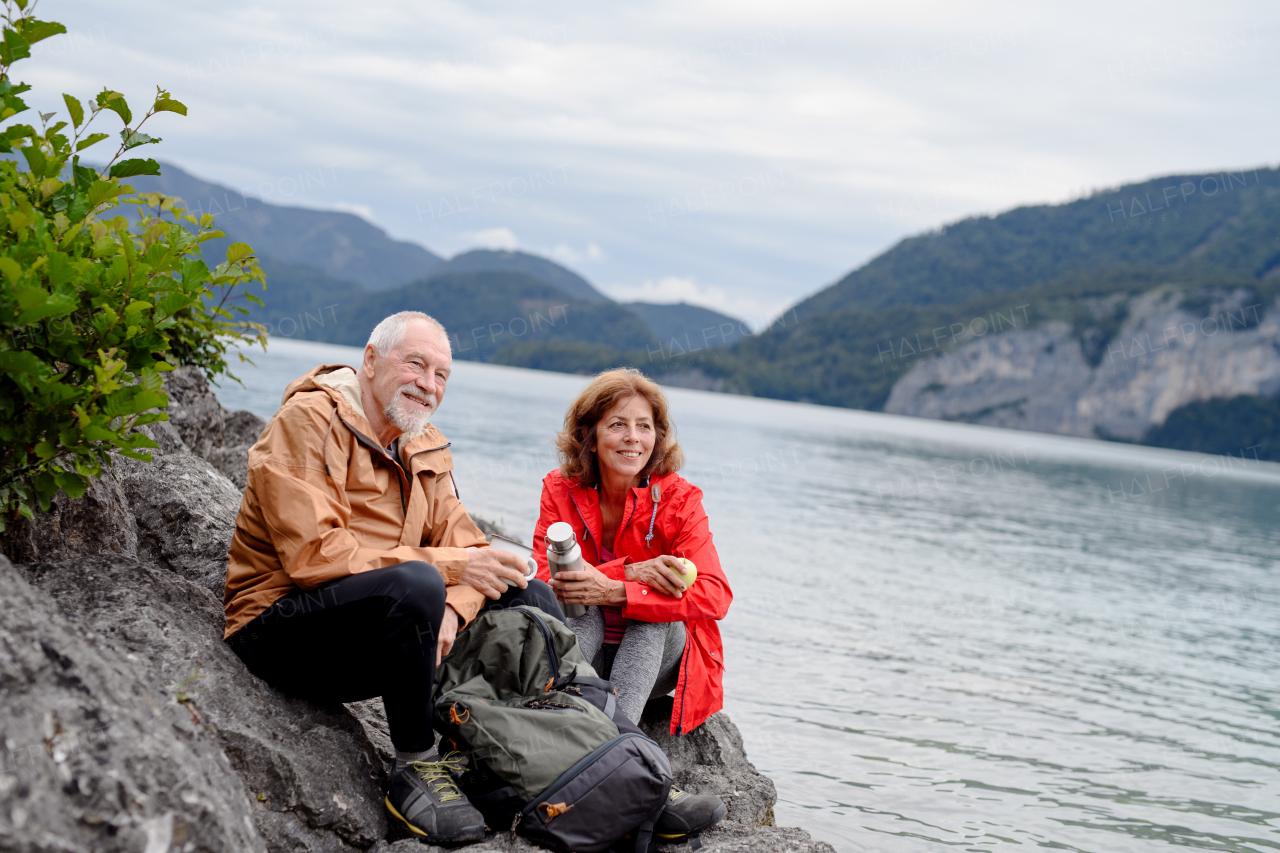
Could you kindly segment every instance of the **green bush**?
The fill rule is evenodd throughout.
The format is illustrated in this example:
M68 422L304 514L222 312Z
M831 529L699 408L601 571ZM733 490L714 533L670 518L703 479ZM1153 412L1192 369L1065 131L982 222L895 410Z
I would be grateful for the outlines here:
M117 453L148 462L154 442L136 428L167 418L161 373L183 364L196 365L212 376L227 372L227 352L258 331L236 318L246 310L231 301L237 289L264 278L249 245L230 245L226 260L211 271L201 258L200 243L220 236L210 215L191 217L175 199L155 193L138 196L123 180L135 175L160 174L155 160L121 157L131 150L161 141L140 131L147 121L162 112L186 115L186 107L159 88L150 109L136 123L124 96L106 88L85 106L71 95L63 95L68 121L54 121L56 112L38 113L39 128L12 120L29 109L23 98L32 87L12 81L11 66L30 55L30 45L66 30L61 24L37 20L27 0L6 0L0 49L0 125L0 216L0 528L18 513L32 518L34 505L46 510L59 490L77 498ZM80 153L111 136L89 129L108 112L123 121L118 150L101 171L80 164ZM140 205L140 220L131 224L125 216L109 216L122 202Z

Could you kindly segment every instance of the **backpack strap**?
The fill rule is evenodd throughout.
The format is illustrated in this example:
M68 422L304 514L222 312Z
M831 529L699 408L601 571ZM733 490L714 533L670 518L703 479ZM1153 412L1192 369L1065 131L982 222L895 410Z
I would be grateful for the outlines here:
M653 834L656 823L665 810L673 781L668 780L664 788L659 807L649 818L638 826L635 833L634 853L651 853L655 850Z
M560 689L569 685L580 685L600 689L605 695L605 704L601 709L608 718L614 719L617 708L617 701L616 692L611 682L602 678L591 676L579 676L576 668L567 676L552 684L552 689Z

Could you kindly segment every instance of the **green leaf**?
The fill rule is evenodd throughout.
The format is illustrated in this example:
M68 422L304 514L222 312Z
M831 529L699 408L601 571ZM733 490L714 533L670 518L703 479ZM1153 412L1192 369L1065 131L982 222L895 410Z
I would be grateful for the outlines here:
M55 294L43 303L19 315L15 321L15 325L25 325L51 316L68 314L75 310L76 302L73 297L63 294Z
M64 94L63 97L74 126L79 128L83 120L83 108L79 101L68 94Z
M116 434L106 428L96 424L90 424L82 429L81 433L85 440L92 441L112 441L116 439Z
M79 152L97 143L104 139L108 138L109 134L103 133L94 133L77 143L75 150Z
M252 247L244 243L232 243L227 250L227 259L228 263L235 264L246 258L251 256L255 253Z
M37 146L27 146L20 149L28 165L31 174L43 178L45 175L47 167L47 161L44 155Z
M158 98L155 103L153 108L155 112L170 111L185 116L187 115L187 107L180 102L167 97L162 98Z
M129 150L144 144L150 144L162 142L161 138L152 137L146 134L134 131L130 132L127 128L121 131L121 136L124 143L124 150Z
M36 356L28 351L0 351L0 373L21 373L35 375L42 375L45 371L45 364Z
M4 31L3 43L0 43L0 64L11 65L15 62L30 56L30 44L15 30L7 28Z
M126 126L131 122L132 115L123 94L104 88L102 92L97 95L96 102L100 109L108 109L117 113L122 119Z
M66 254L59 252L52 252L48 257L46 267L50 285L54 287L69 282L75 278L77 271Z
M0 257L0 270L6 277L11 285L14 285L23 274L23 269L18 263L8 256Z
M86 480L79 475L73 472L63 472L56 476L57 483L68 496L73 499L81 497L85 493L87 485Z
M103 202L120 194L121 189L118 185L109 181L97 180L87 189L86 197L90 205L95 207Z
M30 44L34 44L54 35L67 33L65 26L56 22L45 22L31 18L24 21L21 32L24 39Z
M110 168L109 178L126 178L141 175L152 175L157 176L161 174L159 165L154 159L130 159L119 162Z

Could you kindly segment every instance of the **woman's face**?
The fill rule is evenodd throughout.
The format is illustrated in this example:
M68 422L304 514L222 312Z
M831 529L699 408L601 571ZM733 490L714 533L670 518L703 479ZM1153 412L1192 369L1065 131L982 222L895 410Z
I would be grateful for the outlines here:
M643 395L636 394L622 400L606 413L596 426L596 450L602 476L626 477L635 480L648 463L653 451L656 435L652 408Z

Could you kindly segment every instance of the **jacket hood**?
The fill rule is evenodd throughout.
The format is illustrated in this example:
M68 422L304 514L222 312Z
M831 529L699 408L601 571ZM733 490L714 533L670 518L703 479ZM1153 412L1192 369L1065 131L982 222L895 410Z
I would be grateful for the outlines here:
M365 413L359 379L356 370L350 366L338 364L318 366L287 386L281 400L282 405L295 395L304 392L325 392L333 401L339 417L352 428L371 440L376 440L373 429ZM434 424L429 424L426 431L403 445L404 449L410 453L420 452L425 449L447 444L447 441Z

